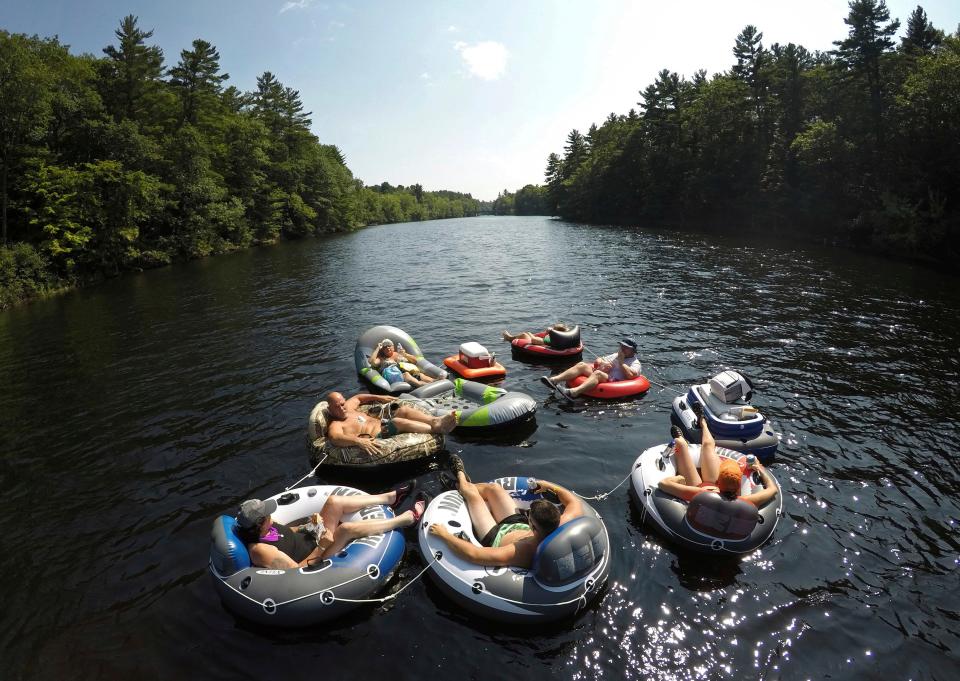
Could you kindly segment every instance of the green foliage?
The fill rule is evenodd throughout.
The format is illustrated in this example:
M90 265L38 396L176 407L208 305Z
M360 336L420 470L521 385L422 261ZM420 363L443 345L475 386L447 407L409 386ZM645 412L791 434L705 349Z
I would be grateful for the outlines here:
M9 236L16 244L4 250L0 307L66 284L82 283L127 270L161 266L177 260L204 257L248 246L389 222L478 215L480 203L464 193L424 191L423 186L366 188L352 174L339 147L321 142L310 130L310 113L305 111L298 91L283 84L273 73L263 72L251 93L226 84L230 76L221 72L219 51L207 41L198 38L167 71L162 50L150 43L153 33L140 27L136 16L123 17L102 58L72 55L56 40L0 32L0 191L4 247Z
M0 310L22 301L48 293L56 284L53 278L48 271L46 259L29 244L19 243L9 248L0 246Z
M907 256L947 260L956 256L960 245L960 39L933 28L920 7L911 16L899 50L892 39L899 25L882 0L851 0L846 20L847 35L832 54L813 53L796 44L762 46L762 32L750 24L736 37L731 70L708 79L701 70L689 80L665 68L640 93L640 113L611 114L584 137L575 129L567 136L563 154L548 155L544 191L548 211L581 221L622 223L790 225L792 232L848 237L850 243ZM520 192L511 197L518 213ZM505 207L509 191L497 200Z

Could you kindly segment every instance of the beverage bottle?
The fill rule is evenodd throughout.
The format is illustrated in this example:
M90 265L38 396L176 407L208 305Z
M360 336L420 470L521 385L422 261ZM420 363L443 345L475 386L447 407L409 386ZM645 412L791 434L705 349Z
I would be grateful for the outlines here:
M746 457L746 463L748 467L748 468L753 466L756 462L757 460L756 456L752 454L748 454Z
M528 492L532 492L537 489L538 484L537 479L533 477L528 477L526 483L527 481L527 488Z

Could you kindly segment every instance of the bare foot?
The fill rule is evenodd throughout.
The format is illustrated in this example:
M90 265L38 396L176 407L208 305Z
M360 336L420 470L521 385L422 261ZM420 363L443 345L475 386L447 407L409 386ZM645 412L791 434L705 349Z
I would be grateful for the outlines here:
M440 433L449 433L457 426L457 415L455 411L451 411L450 413L440 418L438 429Z
M512 341L515 337L506 330L505 329L502 333L502 335L503 339L507 341Z

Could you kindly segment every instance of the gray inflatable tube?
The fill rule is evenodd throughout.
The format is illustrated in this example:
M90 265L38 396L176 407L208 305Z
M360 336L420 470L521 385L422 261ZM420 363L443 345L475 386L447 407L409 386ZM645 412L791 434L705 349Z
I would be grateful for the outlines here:
M453 411L458 411L458 431L487 432L519 425L534 418L537 405L536 400L524 393L510 391L478 382L457 378L452 381L448 380L437 381L416 389L408 395L400 396L401 401L408 402L434 415L443 415Z
M239 617L262 624L281 627L297 627L329 621L359 606L358 600L371 598L394 574L403 556L405 544L402 534L396 530L383 534L359 538L350 543L338 554L313 566L293 569L269 569L252 566L246 546L236 533L236 523L233 517L224 515L215 520L212 528L209 567L215 588L224 604ZM287 524L320 511L330 495L363 495L360 490L344 486L317 485L299 488L271 497L279 503L272 519ZM379 505L369 507L344 517L344 521L391 518L394 514L389 507Z
M718 554L742 554L755 550L772 536L782 512L782 492L777 482L778 494L760 509L743 500L727 501L715 492L702 492L689 502L662 491L657 486L666 477L677 475L675 457L671 444L653 446L645 451L634 462L631 477L631 494L646 518L654 523L667 537L692 550ZM750 494L763 488L752 472L742 476L741 496ZM738 461L746 455L718 446L718 455ZM690 444L690 452L695 464L699 467L700 445Z
M436 523L444 524L454 534L461 532L474 544L481 545L475 535L465 502L457 491L451 490L438 495L429 505L418 529L419 547L434 582L452 599L467 610L487 618L501 621L529 623L555 620L576 614L595 598L608 576L610 565L610 543L606 527L595 510L583 501L584 515L560 526L540 544L531 570L509 567L485 567L472 564L458 557L443 540L428 533L429 525ZM521 508L528 508L532 502L543 497L529 492L526 477L506 477L493 481L506 489Z
M426 360L418 346L411 336L397 327L382 325L373 327L364 332L357 340L355 348L355 362L356 370L364 380L372 386L385 393L401 393L410 391L414 386L405 381L399 381L391 384L379 371L370 365L369 358L378 344L385 339L390 339L395 345L399 343L403 345L404 350L417 357L416 365L421 372L433 378L447 378L447 372Z
M779 438L772 428L768 420L758 411L745 417L741 416L741 409L752 406L742 398L731 403L723 402L711 392L709 384L693 385L686 394L675 398L672 403L671 421L679 426L689 442L700 443L702 434L698 423L691 408L691 404L701 404L711 432L718 445L739 452L756 455L763 463L773 459L778 448Z

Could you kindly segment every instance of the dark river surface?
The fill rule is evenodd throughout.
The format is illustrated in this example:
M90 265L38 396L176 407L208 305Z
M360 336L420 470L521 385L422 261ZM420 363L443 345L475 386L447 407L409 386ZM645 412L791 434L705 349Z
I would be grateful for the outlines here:
M527 678L532 672L573 679L808 678L957 679L960 672L960 470L956 450L960 393L960 280L953 274L834 251L748 239L583 226L541 218L485 218L376 227L350 234L256 250L128 277L0 315L0 515L3 519L0 678L198 678L474 679ZM264 630L239 621L220 605L207 571L210 524L245 498L277 493L310 470L303 434L309 410L328 389L359 390L351 353L358 333L381 322L408 330L437 364L463 341L476 340L497 351L508 369L507 386L538 398L537 430L518 443L449 441L476 480L518 474L549 478L587 495L609 490L626 476L639 450L667 440L673 392L729 367L758 379L757 403L784 438L772 470L785 491L785 515L768 545L741 560L683 554L641 523L624 486L595 505L607 521L614 552L609 584L595 603L572 621L537 629L504 628L466 616L424 578L387 605L366 606L331 626L289 632ZM609 353L624 334L639 340L645 373L660 384L639 400L565 407L537 381L546 369L512 360L500 330L537 329L556 319L581 323L588 349ZM411 536L395 591L424 566ZM423 486L440 491L437 470L423 475ZM367 485L379 492L398 480L383 479Z

